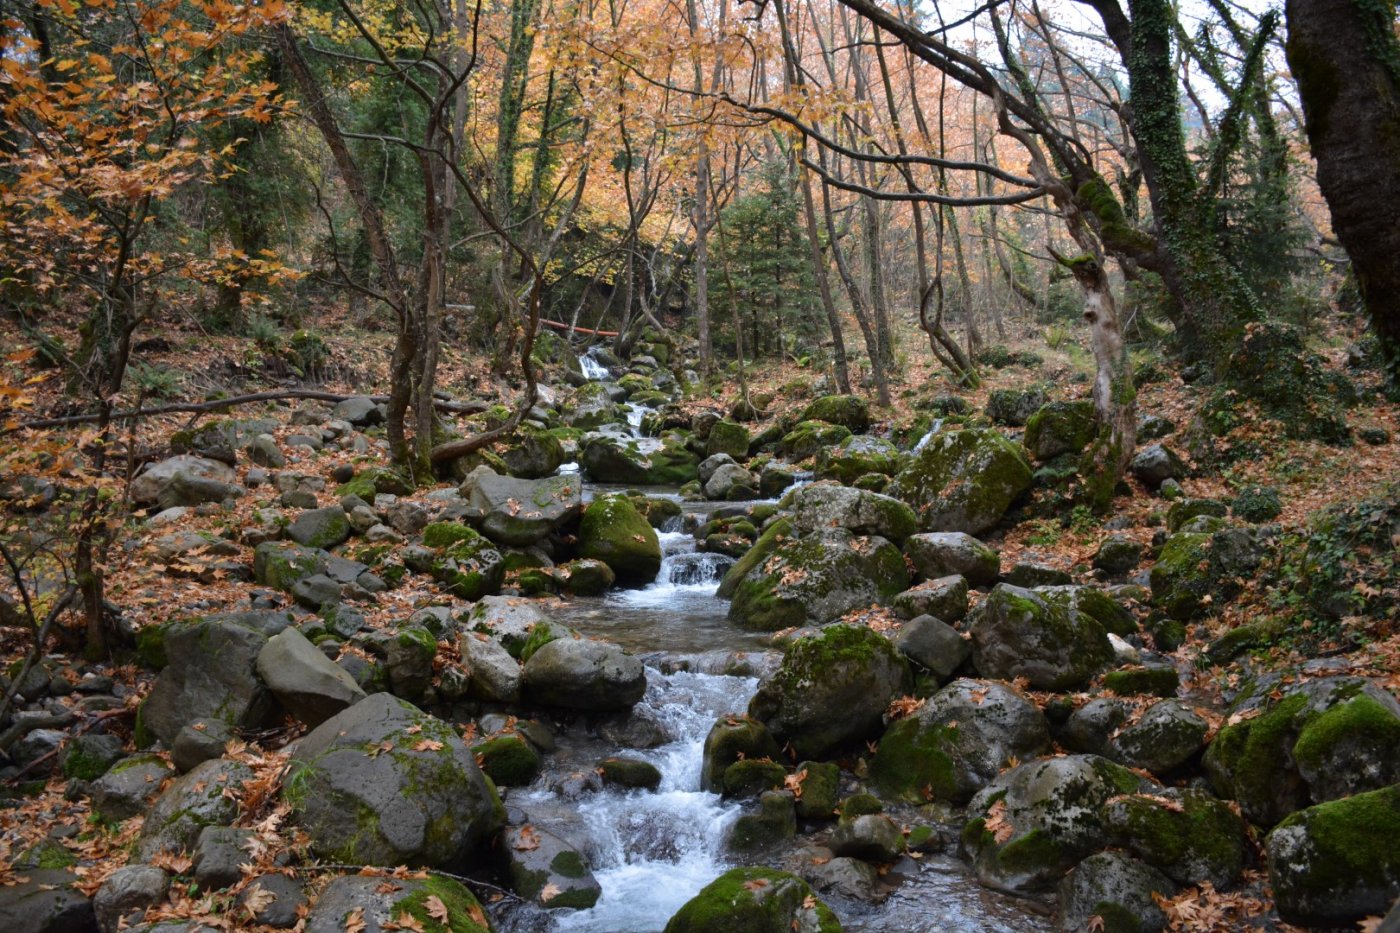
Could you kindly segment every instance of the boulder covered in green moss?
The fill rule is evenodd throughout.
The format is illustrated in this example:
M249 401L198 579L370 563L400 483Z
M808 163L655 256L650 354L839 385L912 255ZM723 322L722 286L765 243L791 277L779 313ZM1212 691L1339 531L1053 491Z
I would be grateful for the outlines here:
M1384 914L1400 894L1400 798L1400 783L1384 788L1324 803L1296 812L1276 827L1266 838L1269 876L1280 917L1288 923L1310 926L1348 927L1367 917Z
M488 738L472 746L471 749L481 769L497 786L520 787L528 785L541 770L543 760L527 739L517 733L502 733Z
M450 868L476 862L490 852L490 841L504 824L504 810L491 784L478 767L471 752L451 726L390 695L379 692L321 724L298 743L282 786L282 797L291 805L294 822L308 834L312 851L321 860L338 863Z
M799 462L815 455L819 450L839 443L851 436L852 432L846 427L818 420L814 421L805 420L800 422L780 438L776 447L777 455L794 462Z
M483 514L480 531L494 542L511 547L527 547L576 520L583 512L582 483L579 477L563 475L534 480L483 474L473 484L468 499L469 505Z
M779 546L796 536L791 521L785 517L779 517L766 527L752 545L726 572L715 594L722 599L731 599L739 584L768 559Z
M998 523L1010 507L1031 485L1032 471L1021 447L994 430L970 428L936 434L894 478L885 491L909 504L919 516L922 530L936 532L959 531L974 535L987 531Z
M555 434L535 428L519 427L504 443L498 454L512 476L523 479L541 479L554 475L566 459L562 443Z
M426 933L491 933L494 929L481 904L468 889L456 881L437 875L421 878L395 878L388 885L384 877L351 874L337 878L321 893L306 918L306 933L343 933L347 928L347 919L353 914L363 922L366 933L405 927L404 917ZM446 923L440 919L440 911L446 909Z
M817 758L827 757L840 748L874 737L880 731L883 713L891 701L909 691L912 680L907 662L887 639L865 626L835 624L798 637L788 647L780 667L762 681L748 708L749 716L763 723L779 744L790 745L798 756Z
M254 550L254 578L257 583L287 592L299 581L324 572L330 555L322 550L293 543L269 541L259 544Z
M996 777L1012 761L1030 760L1050 749L1050 732L1045 718L1036 705L1008 687L995 682L958 679L932 696L912 715L891 722L881 739L870 767L871 781L883 796L915 803L932 801L961 806Z
M776 631L783 628L831 622L849 611L887 600L907 587L908 576L900 549L882 537L860 537L842 528L834 528L781 542L733 586L729 618L743 628L760 631ZM754 550L764 543L761 537Z
M820 421L845 427L854 434L864 433L870 427L870 414L868 405L863 398L853 395L829 395L814 400L802 412L800 421Z
M1155 933L1167 929L1167 916L1154 897L1171 898L1178 888L1169 878L1145 863L1119 852L1110 851L1089 856L1071 871L1060 884L1061 928L1067 933L1094 929L1095 917L1102 933Z
M970 616L974 663L984 677L1007 679L1025 677L1035 689L1066 690L1082 686L1111 662L1115 654L1101 623L1068 600L1062 600L1008 584L998 584Z
M499 592L506 570L505 559L490 540L468 526L452 522L441 522L427 525L422 534L423 546L435 551L429 563L429 572L440 585L459 598L474 601Z
M778 760L781 756L781 748L763 723L746 715L729 715L720 718L711 728L703 744L702 755L701 788L711 792L720 792L723 788L724 774L731 765L742 760Z
M1172 535L1163 547L1150 574L1153 603L1173 619L1187 621L1200 617L1238 595L1244 579L1252 575L1262 559L1263 552L1253 530L1244 528L1224 527L1211 531L1195 531L1189 526Z
M986 406L986 414L993 422L1018 427L1027 425L1029 420L1046 405L1046 394L1043 388L1036 386L1025 389L1015 389L1011 388L995 389L990 392Z
M598 497L585 509L579 530L579 557L601 560L613 571L619 583L626 585L639 585L649 583L655 579L660 568L662 557L659 539L655 531L629 498L620 495Z
M968 808L970 818L961 834L964 853L973 860L977 880L990 887L1015 894L1049 888L1083 858L1110 845L1112 836L1103 812L1106 802L1121 795L1156 792L1161 787L1106 759L1090 755L1071 755L1028 762L1006 771L974 797Z
M747 459L750 441L749 430L742 425L731 421L721 420L711 426L706 441L706 456L713 456L719 453L724 453L739 461Z
M553 576L559 586L572 595L581 596L600 596L616 584L616 574L604 561L587 558L581 558L556 567Z
M833 446L820 448L816 454L815 474L818 478L833 479L848 485L854 483L858 478L872 473L893 476L898 472L902 462L902 454L891 441L858 433Z
M1237 800L1245 817L1263 827L1273 826L1289 814L1304 807L1400 782L1400 703L1380 686L1358 677L1321 678L1281 688L1275 700L1275 682L1262 681L1233 705L1224 724L1202 760L1216 790L1223 796Z
M612 397L608 385L600 382L590 382L578 387L571 398L567 400L562 410L562 420L569 427L583 429L594 429L606 424L623 422L622 411Z
M1143 769L1162 776L1175 772L1194 761L1205 746L1210 726L1204 718L1184 702L1168 699L1154 704L1135 722L1121 729L1112 740L1110 755L1114 760L1133 768Z
M1168 788L1157 793L1131 794L1111 798L1105 806L1105 818L1117 844L1180 884L1191 885L1208 882L1218 888L1231 884L1240 874L1245 865L1247 838L1245 822L1228 804L1197 788Z
M818 898L806 882L792 874L767 867L749 867L730 870L705 887L667 922L663 933L715 933L721 931L752 933L839 933L842 928L834 913Z
M917 530L917 519L912 509L902 501L877 493L823 482L806 485L787 496L783 503L790 512L793 526L800 536L832 528L843 528L856 535L877 535L899 545Z
M1033 414L1026 423L1023 444L1035 461L1044 461L1066 453L1077 454L1084 450L1094 438L1097 430L1096 417L1092 401L1059 401L1046 404Z
M561 837L542 829L525 824L508 828L504 834L502 850L512 889L522 898L548 909L570 908L587 909L595 905L602 891L584 855Z

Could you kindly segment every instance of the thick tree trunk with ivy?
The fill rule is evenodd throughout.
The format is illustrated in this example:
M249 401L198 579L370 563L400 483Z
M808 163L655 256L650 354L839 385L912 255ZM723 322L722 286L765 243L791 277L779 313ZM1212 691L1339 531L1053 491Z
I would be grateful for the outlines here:
M1396 5L1386 0L1289 0L1286 9L1288 27L1287 58L1302 99L1310 148L1317 162L1318 183L1331 211L1334 230L1351 259L1354 275L1377 336L1392 389L1400 390L1400 224L1396 224L1392 208L1400 199L1400 44L1394 32Z

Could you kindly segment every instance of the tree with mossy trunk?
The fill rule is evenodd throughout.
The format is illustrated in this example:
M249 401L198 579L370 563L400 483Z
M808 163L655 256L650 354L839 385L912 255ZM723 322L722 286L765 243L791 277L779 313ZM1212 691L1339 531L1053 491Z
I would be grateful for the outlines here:
M1309 145L1317 164L1317 181L1330 209L1334 230L1351 259L1353 272L1377 337L1392 391L1400 392L1400 227L1386 206L1400 200L1400 43L1394 31L1396 4L1387 0L1289 0L1286 6L1288 29L1287 58L1302 99Z

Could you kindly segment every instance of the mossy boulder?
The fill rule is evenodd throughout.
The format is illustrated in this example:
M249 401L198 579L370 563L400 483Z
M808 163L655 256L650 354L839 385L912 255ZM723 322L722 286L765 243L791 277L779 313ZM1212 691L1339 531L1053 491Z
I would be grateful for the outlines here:
M513 733L507 733L489 738L473 746L472 751L481 770L498 786L513 786L522 787L528 785L541 770L542 762L540 755L523 736Z
M555 567L554 578L565 591L577 596L598 596L612 588L616 581L616 575L606 563L595 559L583 558Z
M513 890L521 897L548 909L568 908L586 909L595 905L601 894L601 888L584 856L579 850L556 834L527 825L509 827L503 835L502 851Z
M258 545L254 550L254 580L260 584L287 592L299 581L324 572L329 555L321 549L290 543L269 541Z
M544 643L525 660L522 676L522 694L529 702L575 710L604 711L629 709L642 698L646 687L646 673L642 663L615 645L606 642L575 638L557 638Z
M342 933L348 928L347 920L352 913L363 922L365 933L372 933L395 928L403 929L403 918L407 917L426 933L492 933L493 927L483 907L468 889L456 881L437 875L421 878L396 879L387 885L384 878L352 874L336 878L323 891L306 917L305 933ZM446 910L446 921L441 919L441 910Z
M1383 914L1400 894L1400 849L1394 842L1400 835L1400 784L1298 810L1280 824L1265 838L1270 878L1280 916L1288 923L1310 926L1349 926L1364 918Z
M498 454L512 476L523 479L542 479L553 475L565 461L565 452L560 439L550 432L520 426L505 442Z
M724 771L721 782L723 795L727 797L748 797L757 796L766 791L778 789L783 787L787 772L781 763L767 759L755 759L747 758L730 764Z
M1105 819L1112 831L1115 843L1181 884L1191 885L1208 882L1220 889L1233 882L1244 868L1247 842L1245 821L1226 803L1199 789L1168 788L1157 793L1124 795L1110 799L1105 806Z
M1078 614L1094 620L1107 632L1122 636L1137 635L1138 625L1131 612L1116 599L1103 590L1092 586L1063 584L1033 586L1032 591L1045 601L1068 612Z
M936 434L910 461L888 486L886 492L908 503L919 516L922 530L936 532L959 531L974 535L989 530L997 524L1015 500L1031 486L1032 470L1021 448L993 429L964 429Z
M1196 497L1186 497L1173 502L1167 511L1166 522L1168 531L1174 533L1180 530L1194 519L1202 516L1206 516L1224 519L1228 513L1227 503L1216 499Z
M984 677L1011 679L1024 676L1035 689L1064 690L1084 685L1113 660L1113 649L1101 623L1069 601L1007 584L998 584L970 616L974 663Z
M803 761L796 766L794 773L797 815L803 819L812 820L828 820L834 818L840 787L840 771L837 765L829 762Z
M758 536L753 545L726 571L715 594L722 599L730 599L741 582L756 569L782 544L796 536L791 521L786 518L777 518Z
M489 780L483 775L469 749L449 724L427 715L405 701L383 693L373 695L323 723L298 743L281 793L293 810L295 822L307 832L315 856L327 861L357 864L448 867L476 862L489 851L489 842L504 823L504 810Z
M748 853L759 851L772 851L795 837L797 825L793 795L785 790L766 790L759 795L757 807L751 807L738 818L732 826L726 840L727 847L737 852Z
M987 416L994 422L1011 426L1025 426L1034 415L1046 405L1046 393L1041 387L1033 387L1026 389L994 389L989 393L986 409Z
M916 803L931 801L961 805L990 782L1013 760L1028 760L1046 752L1051 745L1048 724L1036 705L1006 686L994 682L959 679L938 692L911 716L893 721L885 731L869 769L873 785L885 796Z
M720 718L711 728L705 739L702 752L701 789L717 793L723 789L725 772L733 764L742 760L776 760L781 757L781 749L765 725L756 719L746 716L731 715Z
M731 933L839 933L842 928L834 913L820 901L807 883L793 874L765 867L749 867L730 870L705 887L667 922L663 933L715 933L722 930Z
M1078 933L1091 929L1096 917L1102 933L1159 933L1167 928L1167 918L1155 897L1171 898L1178 888L1169 878L1145 863L1119 852L1103 852L1088 857L1066 876L1059 889L1062 916L1060 928L1065 933Z
M1253 574L1262 558L1262 550L1251 529L1226 527L1209 532L1191 530L1189 524L1186 529L1173 534L1164 545L1150 574L1153 603L1173 619L1185 622L1198 618L1237 595L1244 579Z
M924 581L894 597L891 603L897 614L902 618L911 620L926 615L951 622L961 620L967 613L969 602L967 581L958 574Z
M443 522L426 525L422 537L423 545L436 551L429 564L429 572L440 585L459 598L473 601L499 592L506 570L505 558L490 540L468 526L450 522Z
M909 577L899 549L882 537L859 537L840 527L778 543L773 552L734 586L728 617L743 628L761 631L775 631L786 627L829 623L852 610L885 601L907 587Z
M801 421L820 421L845 427L854 434L864 433L870 427L870 415L868 405L864 399L853 395L831 395L819 398L810 403L801 414Z
M962 576L972 585L981 586L995 582L1000 572L1000 563L998 553L972 536L962 532L935 532L911 535L905 543L905 552L916 573L925 579L935 579L954 574Z
M706 443L706 456L712 456L718 453L725 453L737 460L742 461L748 457L750 438L748 429L740 424L725 420L717 421L711 428Z
M1202 760L1217 792L1238 801L1245 818L1266 828L1304 807L1400 782L1400 702L1376 684L1358 678L1340 677L1308 681L1283 688L1275 700L1273 682L1263 682L1237 702Z
M902 462L901 452L891 441L858 433L833 446L820 448L816 454L815 474L818 478L833 479L848 485L853 483L859 478L871 473L892 476L897 473Z
M613 756L600 761L597 768L604 785L628 789L656 790L661 783L662 775L658 768L649 762L636 758Z
M907 662L886 638L863 626L835 624L799 637L790 644L778 669L762 681L749 707L749 716L764 723L777 742L790 745L798 756L823 758L845 746L868 739L880 731L883 713L891 700L909 691L911 677Z
M363 470L336 489L336 495L343 498L348 495L354 495L368 503L373 503L376 494L408 495L414 491L414 484L397 471L387 467L372 467Z
M1026 423L1023 444L1035 461L1045 461L1066 453L1077 454L1086 448L1095 437L1097 426L1093 403L1089 401L1059 401L1043 405Z
M217 759L203 762L168 786L146 814L142 827L138 852L142 860L148 860L163 852L180 853L192 849L201 831L207 826L226 826L233 822L240 812L238 799L246 782L253 781L253 771L245 763L227 759Z
M1106 673L1103 677L1104 687L1115 694L1122 696L1144 695L1164 697L1174 697L1180 685L1180 676L1174 667L1149 667L1137 666Z
M843 528L857 535L877 535L899 545L917 530L917 519L912 509L902 501L874 492L826 483L804 485L784 499L784 504L790 512L793 526L800 536L831 528Z
M1106 759L1090 755L1070 755L1021 764L1002 774L974 797L967 810L971 818L962 830L962 849L972 859L979 882L998 890L1019 893L1049 888L1084 857L1109 845L1112 833L1104 817L1104 805L1116 796L1157 791L1159 786Z
M804 420L796 425L778 441L776 449L779 456L794 462L799 462L815 455L820 449L837 444L851 436L851 432L848 428L823 421L812 421Z
M569 427L583 429L594 429L606 424L623 422L623 415L618 405L613 399L608 385L600 382L590 382L579 386L563 407L562 420Z
M828 843L829 848L839 857L857 858L866 861L884 863L892 862L905 851L905 840L900 828L889 816L882 814L867 814L848 820L843 820L832 833Z
M620 495L598 497L585 509L579 530L579 557L600 560L609 566L620 583L627 585L640 585L653 581L659 571L662 558L660 544L656 532L628 498Z

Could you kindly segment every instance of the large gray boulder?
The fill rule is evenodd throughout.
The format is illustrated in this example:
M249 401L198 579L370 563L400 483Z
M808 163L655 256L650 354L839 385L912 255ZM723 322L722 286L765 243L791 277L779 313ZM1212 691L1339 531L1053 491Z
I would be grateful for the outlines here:
M237 475L230 466L216 460L196 456L182 455L173 457L147 467L131 482L130 497L136 505L150 505L156 503L161 493L178 474L229 485L236 484Z
M894 444L887 440L867 435L854 435L833 446L821 448L816 454L815 473L818 478L834 479L844 484L854 483L861 476L872 473L894 476L901 464L902 454Z
M269 639L259 653L256 663L257 672L285 710L312 729L365 697L366 693L345 670L333 662L296 629L288 628Z
M1075 755L1044 759L1021 764L1003 773L975 796L968 807L970 819L961 836L965 853L973 859L977 879L989 887L1014 893L1044 889L1059 881L1065 872L1089 854L1109 846L1112 836L1104 815L1104 805L1115 796L1160 791L1159 786L1110 761L1095 756Z
M106 819L116 821L124 820L144 812L159 794L163 781L173 774L173 768L162 758L154 754L143 754L130 757L116 763L91 785L90 796L93 809Z
M348 516L340 505L301 511L287 528L287 536L299 545L310 548L329 549L340 545L350 537L351 528Z
M1156 902L1154 894L1168 899L1176 893L1176 885L1167 877L1147 864L1117 852L1105 852L1090 856L1066 876L1059 888L1062 915L1059 929L1065 933L1082 933L1090 928L1095 916L1103 923L1104 929L1133 929L1141 933L1159 933L1167 927L1167 915ZM1110 916L1115 925L1110 927Z
M545 644L533 653L525 664L521 684L522 694L527 701L551 706L590 711L628 709L641 699L646 687L646 675L642 663L615 645L606 642L575 638L559 638Z
M918 575L926 579L935 579L954 574L962 576L974 587L994 583L1001 571L998 553L970 535L962 532L931 532L911 535L904 545L906 554Z
M270 724L278 711L275 699L256 671L257 659L270 637L288 626L286 613L247 612L218 615L171 626L164 635L164 647L168 662L142 706L138 720L138 739L158 739L170 748L182 727L196 719L217 720L234 729L256 729Z
M1030 760L1050 748L1050 734L1046 719L1035 704L1006 686L994 682L959 679L938 692L912 715L892 722L886 730L871 764L871 779L884 796L918 802L929 800L962 805L991 781L1013 760Z
M936 434L894 478L885 492L908 503L918 515L924 531L961 531L971 535L979 534L995 526L1010 507L1031 485L1032 471L1022 448L993 429L966 429Z
M359 933L380 933L406 929L405 918L426 930L449 930L453 933L491 933L493 928L481 905L470 891L456 881L437 875L420 879L348 875L336 879L323 891L306 917L305 933L346 933L352 914L363 926ZM440 923L429 914L429 898L435 898L448 912L447 923Z
M322 724L301 740L293 754L282 795L291 804L296 822L308 833L314 854L326 861L355 864L449 867L474 862L487 854L490 840L504 824L504 809L470 751L449 724L428 715L404 701L384 693L372 695Z
M1099 622L1067 601L1051 599L1030 590L999 583L972 614L970 627L974 644L974 662L982 676L1003 679L1025 677L1035 689L1064 690L1082 686L1112 661L1114 654L1105 630Z
M22 876L26 881L8 885L0 885L0 917L4 918L6 927L13 933L89 933L98 929L91 899L74 885L80 880L69 869L24 869Z
M490 702L515 703L520 699L522 671L519 663L500 641L482 632L463 631L459 639L459 649L464 665L470 674L469 694L475 698Z
M577 476L557 476L534 480L484 474L477 479L468 498L469 505L484 514L479 528L485 536L498 543L514 547L525 547L534 544L581 515L583 511L582 484Z
M902 542L917 530L917 519L912 509L898 499L865 490L825 483L817 483L804 486L792 493L786 503L794 527L800 536L832 528L843 528L858 536L880 536L898 544Z
M565 405L562 414L562 419L568 427L587 429L596 428L609 423L621 422L623 418L621 410L613 399L606 383L586 383L578 388Z
M734 585L728 617L743 628L761 631L774 631L789 627L828 623L857 608L885 602L908 586L907 569L899 549L881 536L859 537L842 528L833 528L777 543L768 557L759 561ZM762 537L757 547L769 546Z
M799 758L823 758L845 746L874 737L881 729L883 713L891 701L907 692L912 680L907 662L887 639L865 626L837 624L798 636L788 647L779 669L763 679L749 706L749 716L764 724L779 744L790 744Z

